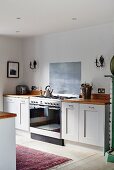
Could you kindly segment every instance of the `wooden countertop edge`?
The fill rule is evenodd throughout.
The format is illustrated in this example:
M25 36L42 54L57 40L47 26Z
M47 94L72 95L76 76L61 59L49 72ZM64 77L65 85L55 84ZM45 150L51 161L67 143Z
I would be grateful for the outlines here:
M28 98L34 96L41 96L39 95L31 95L33 94L22 95L10 94L3 94L4 97L17 97L17 98L21 97Z
M12 118L17 116L17 115L13 113L1 112L0 113L0 119Z
M64 99L66 100L62 100L62 102L66 102L77 103L86 104L90 104L103 105L110 104L110 101L108 100L92 99L73 99L75 100L71 99Z
M85 99L79 98L81 99L65 99L61 101L64 102L68 102L75 103L88 104L92 104L103 105L110 104L110 100L106 99L108 100L104 99ZM34 96L41 96L39 95L34 95L30 94L24 95L8 94L5 94L2 96L7 97L13 97L20 98L18 97L28 98Z

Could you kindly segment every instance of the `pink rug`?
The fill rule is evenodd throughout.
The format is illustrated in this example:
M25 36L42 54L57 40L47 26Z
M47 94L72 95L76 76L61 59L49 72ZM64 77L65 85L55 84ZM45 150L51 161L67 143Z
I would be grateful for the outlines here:
M48 153L33 149L18 145L16 147L16 170L45 170L61 164L66 162L70 160L72 160L64 157L63 157Z

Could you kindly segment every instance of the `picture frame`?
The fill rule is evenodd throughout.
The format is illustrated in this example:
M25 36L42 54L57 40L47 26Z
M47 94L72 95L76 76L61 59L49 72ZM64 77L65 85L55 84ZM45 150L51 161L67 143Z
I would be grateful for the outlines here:
M7 77L10 78L19 78L19 62L9 61L7 63Z

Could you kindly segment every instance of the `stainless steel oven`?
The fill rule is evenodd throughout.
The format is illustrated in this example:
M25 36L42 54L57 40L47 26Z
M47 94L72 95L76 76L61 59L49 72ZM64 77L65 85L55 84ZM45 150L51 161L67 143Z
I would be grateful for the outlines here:
M48 98L34 97L30 97L30 132L35 135L40 135L40 139L41 137L42 136L49 137L57 139L61 139L61 100L57 99Z

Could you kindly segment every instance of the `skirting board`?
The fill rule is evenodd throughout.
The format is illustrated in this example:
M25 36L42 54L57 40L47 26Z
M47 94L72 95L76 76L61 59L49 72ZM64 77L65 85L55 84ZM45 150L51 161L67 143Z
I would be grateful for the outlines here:
M36 134L32 133L31 134L31 138L33 139L42 141L55 144L58 145L64 146L64 140L62 139L58 139L46 136Z

